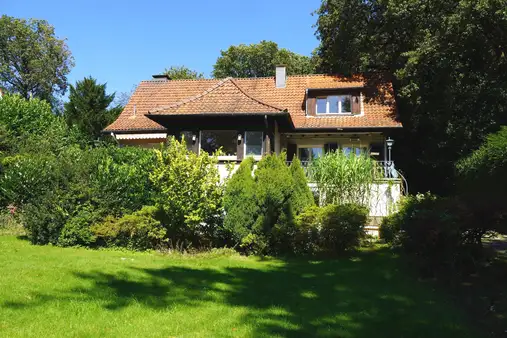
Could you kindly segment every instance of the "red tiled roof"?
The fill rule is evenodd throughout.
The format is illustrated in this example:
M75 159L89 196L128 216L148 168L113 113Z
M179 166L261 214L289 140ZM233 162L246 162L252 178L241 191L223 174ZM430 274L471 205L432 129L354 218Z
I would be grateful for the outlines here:
M153 109L148 112L148 114L168 115L189 114L200 114L204 113L208 114L219 113L239 113L243 114L262 113L274 113L283 111L283 109L266 103L252 97L239 86L233 78L229 77L219 82L200 94L183 100L174 104Z
M334 75L298 75L287 77L286 88L276 88L274 77L226 79L174 80L165 81L157 80L141 82L125 108L116 121L106 128L105 131L157 130L165 130L162 126L149 119L145 114L166 114L171 115L182 114L241 113L272 113L284 111L289 111L295 129L352 128L394 128L402 126L393 118L394 112L394 105L367 97L363 101L364 114L352 116L314 117L306 115L305 108L306 90L314 88L341 88L364 87L364 82L360 77L346 78Z

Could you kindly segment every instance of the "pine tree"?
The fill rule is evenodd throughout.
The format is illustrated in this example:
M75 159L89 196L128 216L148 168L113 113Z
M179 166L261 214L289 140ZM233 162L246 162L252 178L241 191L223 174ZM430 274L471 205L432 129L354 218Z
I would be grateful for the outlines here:
M75 86L71 85L70 88L69 102L65 103L64 115L68 125L77 127L83 134L88 136L92 140L99 138L102 134L102 130L109 124L115 120L121 111L121 107L114 107L109 109L110 104L114 101L115 94L106 95L106 84L97 84L97 80L90 77L77 82Z

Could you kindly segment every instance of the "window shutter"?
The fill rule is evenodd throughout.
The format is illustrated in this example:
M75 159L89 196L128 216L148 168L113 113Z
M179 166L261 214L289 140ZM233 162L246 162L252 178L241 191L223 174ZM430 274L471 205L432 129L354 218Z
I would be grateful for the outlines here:
M289 143L287 146L287 161L291 161L293 160L295 155L296 155L297 150L297 146L298 145Z
M360 100L361 100L359 95L356 95L352 96L352 114L361 114L361 105Z
M310 116L316 116L316 98L314 97L308 97L307 100L307 115Z

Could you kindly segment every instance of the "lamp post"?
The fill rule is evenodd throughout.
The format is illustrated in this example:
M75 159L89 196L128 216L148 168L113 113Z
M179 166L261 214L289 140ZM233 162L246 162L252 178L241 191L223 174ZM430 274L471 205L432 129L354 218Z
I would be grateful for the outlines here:
M389 137L386 141L386 144L388 148L388 159L389 165L391 162L391 151L392 147L394 144L394 140Z

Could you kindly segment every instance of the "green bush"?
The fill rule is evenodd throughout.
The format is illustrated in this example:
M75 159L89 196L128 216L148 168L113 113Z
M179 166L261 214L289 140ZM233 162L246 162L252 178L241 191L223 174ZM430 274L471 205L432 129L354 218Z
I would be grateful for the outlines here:
M322 209L321 220L322 227L320 231L320 238L319 238L321 250L330 254L340 253L358 247L361 239L364 235L364 227L367 221L368 211L365 207L353 204L345 204L341 205L330 205L326 206Z
M103 245L116 247L124 247L135 250L139 250L156 249L166 245L167 241L166 237L167 231L160 221L162 211L158 208L153 206L144 206L141 210L137 211L132 214L126 215L118 219L110 216L103 221L92 226L91 230L99 243Z
M290 198L290 204L292 205L292 209L295 215L300 213L307 208L311 206L315 205L314 196L308 185L308 181L305 173L298 158L296 156L291 163L289 168L292 176L293 185L293 189Z
M322 253L328 255L333 255L357 248L360 244L361 238L364 238L364 228L367 218L368 210L361 206L353 204L345 204L343 205L330 205L323 207L309 207L296 218L296 226L297 230L293 238L293 249L294 253L311 254Z
M188 151L185 145L173 138L168 141L168 145L160 150L155 150L156 157L155 166L150 174L150 179L156 192L155 200L167 216L163 221L167 229L167 235L172 241L184 243L196 247L210 246L213 242L223 217L223 186L220 181L220 176L218 170L218 157L208 155L205 151L198 154Z
M60 234L68 218L68 214L59 200L57 193L49 192L33 200L29 203L24 205L22 211L23 225L27 233L28 238L32 243L41 245L46 244L58 244Z
M89 226L94 222L101 218L88 206L76 212L74 216L67 220L62 230L58 239L58 245L63 246L89 246L95 242L95 238Z
M432 274L442 271L465 272L471 271L475 268L476 262L482 259L484 253L482 249L481 240L483 236L488 230L470 207L462 200L456 197L448 198L443 198L427 193L428 194L407 197L405 201L401 204L398 212L388 217L382 224L381 231L387 242L400 246L405 252L409 254L425 273Z
M504 126L496 133L489 135L485 143L470 155L457 163L458 183L457 181L458 192L461 196L473 210L476 215L481 218L483 223L487 222L490 228L500 232L507 233L507 205L505 202L507 199L507 127Z
M255 193L255 181L253 175L254 159L250 157L242 161L242 162L236 171L228 181L224 193L224 204L225 214L223 227L228 235L232 240L232 246L242 242L242 239L251 233L253 225L258 214L259 210Z
M295 219L295 230L292 237L292 252L297 255L309 255L316 254L320 251L319 246L321 223L322 208L314 205L302 211Z

